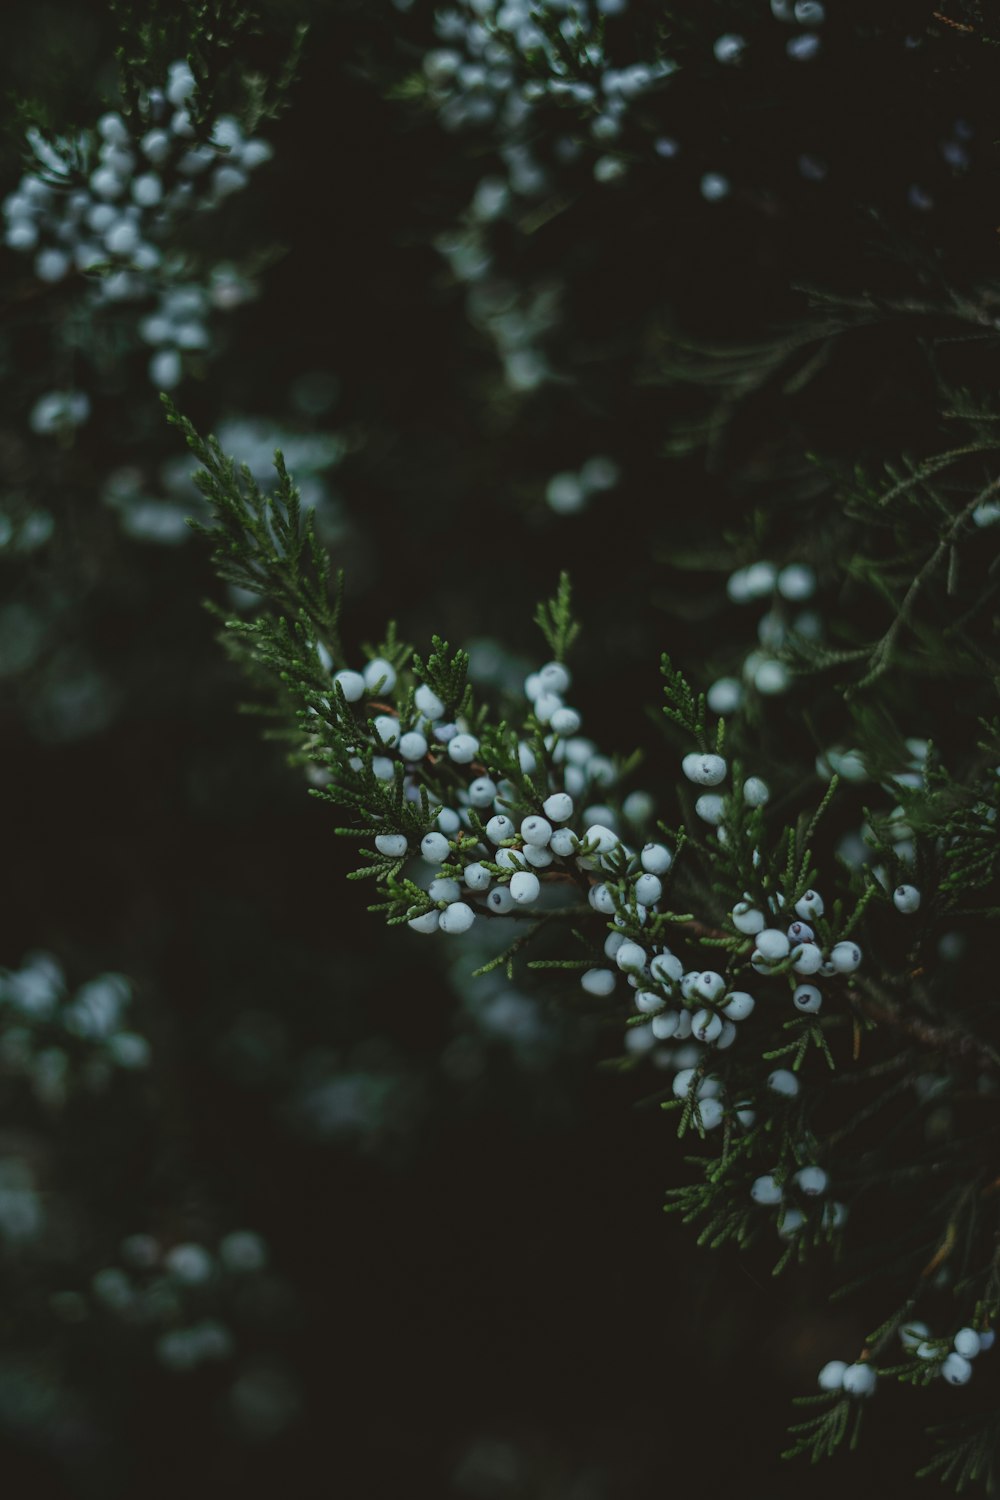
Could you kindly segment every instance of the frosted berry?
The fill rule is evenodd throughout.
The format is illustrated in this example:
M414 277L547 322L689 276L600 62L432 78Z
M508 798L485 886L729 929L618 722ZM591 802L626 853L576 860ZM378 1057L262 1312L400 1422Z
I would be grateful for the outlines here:
M970 1361L957 1352L952 1352L945 1358L940 1371L942 1378L949 1384L955 1386L965 1385L970 1380L973 1370Z
M463 878L466 885L472 891L484 891L488 889L492 881L492 877L484 865L478 862L473 862L465 867Z
M556 662L550 662L541 668L538 674L539 682L542 690L548 693L559 695L567 692L571 684L570 673L563 664Z
M619 968L626 970L641 970L645 968L646 962L646 953L640 945L630 940L626 939L619 948L616 954L616 962Z
M449 842L443 833L433 831L426 834L421 841L421 853L428 862L439 865L448 857L449 849Z
M375 845L378 852L387 857L398 858L406 854L408 843L407 838L401 834L380 834L375 837Z
M427 755L428 743L424 735L417 731L409 731L401 736L398 743L399 752L406 761L415 762L422 760Z
M823 915L825 910L823 899L818 892L811 889L806 891L803 895L795 904L795 912L800 918L810 921Z
M636 899L644 905L649 906L655 905L662 897L662 884L657 876L650 874L644 874L635 881L634 891Z
M521 871L511 877L509 888L512 899L519 905L529 904L537 899L540 891L540 882L538 877L530 871Z
M696 1110L696 1117L705 1131L717 1128L721 1123L724 1116L724 1108L720 1100L710 1097L699 1100Z
M817 1166L808 1166L799 1170L795 1175L794 1180L799 1189L805 1196L812 1197L820 1196L826 1192L829 1182L828 1174L822 1169Z
M651 1028L655 1037L660 1040L666 1040L674 1036L678 1028L679 1014L675 1011L668 1010L660 1014L655 1015L651 1023Z
M739 932L748 935L755 935L761 933L766 924L766 919L763 913L756 909L747 900L737 904L733 909L731 916L734 925Z
M543 848L549 844L553 831L551 824L544 818L532 815L524 819L520 826L520 835L525 844Z
M829 1361L821 1370L818 1377L818 1384L821 1390L828 1392L834 1392L843 1389L843 1378L847 1368L846 1362L841 1360Z
M694 983L694 992L700 998L709 1002L715 1002L722 997L726 989L726 983L722 976L714 971L700 971Z
M427 934L437 931L439 926L440 912L433 910L408 920L407 925L416 932Z
M844 1373L842 1387L847 1393L855 1396L866 1397L872 1394L877 1382L877 1374L870 1364L864 1363L855 1363L848 1366Z
M549 846L554 854L564 858L573 855L578 845L577 835L571 830L566 828L560 828L554 832Z
M753 1201L764 1206L772 1206L781 1202L783 1197L783 1191L772 1175L766 1174L757 1178L751 1186L750 1194Z
M637 990L635 996L635 1004L638 1011L648 1014L654 1014L663 1010L666 1003L659 995L652 991L644 990Z
M451 760L458 764L467 764L474 760L479 751L479 741L475 736L465 733L457 733L448 743L448 753Z
M594 968L586 971L581 978L581 986L587 993L597 996L608 996L613 993L616 983L615 975L611 970Z
M716 754L694 754L686 755L682 760L682 769L686 778L696 784L704 786L716 786L724 780L727 770L726 761Z
M554 793L547 798L542 805L546 817L553 822L564 822L572 816L574 808L573 798L565 793Z
M684 972L682 962L672 953L664 952L654 956L650 962L650 972L654 978L669 987L681 980Z
M893 902L897 910L904 914L911 914L917 911L921 902L921 893L915 886L903 884L897 887L893 893Z
M832 949L829 956L829 961L837 973L846 974L853 972L860 966L862 959L861 951L853 942L839 942Z
M442 932L455 935L468 931L475 919L475 910L466 903L461 901L454 901L441 913L439 925Z
M549 723L552 730L558 734L564 736L574 735L579 731L582 721L581 716L577 710L567 707L559 707L549 716Z
M713 827L717 827L723 822L725 807L725 799L719 794L710 793L699 796L696 801L695 810L698 817Z
M798 1094L800 1086L797 1078L794 1073L787 1069L779 1069L774 1071L768 1076L767 1085L773 1092L783 1097L792 1098Z
M373 721L373 725L378 741L382 744L388 746L395 746L399 739L399 724L397 719L390 715L379 715Z
M507 886L503 885L492 888L487 897L487 905L495 914L504 915L513 910L514 902Z
M343 669L335 674L334 682L339 685L348 703L358 702L365 694L365 679L360 673Z
M620 842L617 835L609 828L599 823L593 823L586 830L584 838L587 843L596 846L597 854L606 854L617 848Z
M644 846L640 855L640 863L644 872L654 875L662 875L668 872L673 862L673 857L669 849L662 844L650 843Z
M712 1010L702 1009L695 1013L692 1019L692 1034L700 1041L707 1044L714 1042L721 1033L723 1025L722 1018Z
M486 833L491 842L498 845L514 836L515 826L512 820L504 814L496 814L486 823Z
M798 974L811 975L819 972L823 964L822 952L816 944L811 942L806 942L796 946L792 954L792 969Z
M953 1341L955 1350L957 1354L967 1360L973 1360L980 1352L980 1338L974 1329L966 1327L959 1330L956 1334Z
M798 1010L804 1013L816 1013L821 1009L823 1001L822 992L814 985L804 984L797 987L793 995L793 1003Z
M743 786L743 794L745 803L752 808L756 808L764 806L770 798L770 791L766 783L761 778L753 776L746 779Z
M930 1330L927 1324L918 1320L912 1320L901 1326L899 1331L901 1343L908 1350L914 1350L923 1342L930 1337Z
M777 928L771 928L759 932L756 939L756 951L766 963L777 963L787 956L790 950L790 946L787 936Z
M524 859L535 868L545 868L553 862L553 856L550 849L531 845L525 845L522 851Z
M375 658L367 663L363 672L365 685L369 692L391 693L396 684L397 674L391 663L382 658Z
M417 710L429 720L433 721L443 717L445 709L444 702L425 684L421 684L415 691L414 700Z
M755 1007L755 1000L748 992L735 991L727 996L721 1007L722 1013L730 1020L737 1022L747 1019L752 1013Z

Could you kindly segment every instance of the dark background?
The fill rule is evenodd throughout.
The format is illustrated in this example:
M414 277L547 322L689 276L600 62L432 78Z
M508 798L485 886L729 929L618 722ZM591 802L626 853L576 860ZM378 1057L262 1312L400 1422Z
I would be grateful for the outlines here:
M2 1470L12 1495L263 1493L641 1499L681 1485L871 1495L906 1493L924 1442L921 1398L886 1390L862 1453L813 1473L778 1462L790 1403L825 1360L856 1348L877 1308L827 1309L821 1273L771 1276L768 1255L707 1254L660 1205L683 1169L668 1120L638 1103L653 1085L597 1066L619 1035L577 1020L573 995L547 994L561 1042L539 1067L487 1046L470 1076L454 1065L464 1021L437 946L382 927L324 810L237 708L246 694L200 602L220 595L201 544L162 550L126 539L97 494L113 465L178 446L132 363L106 373L92 421L68 451L24 449L24 413L40 388L62 292L24 310L25 265L5 251L5 482L19 469L58 518L50 548L2 566L2 594L45 620L45 647L28 671L6 673L2 711L7 777L5 963L38 946L58 953L74 983L108 967L132 975L158 1062L143 1090L51 1129L8 1116L43 1140L51 1187L77 1203L76 1264L14 1269L4 1320L9 1346L81 1393L78 1418L51 1427L7 1410ZM689 326L709 337L763 333L804 306L798 278L908 287L913 269L872 244L867 202L920 241L901 204L919 117L949 118L955 89L938 49L904 91L878 41L863 48L834 26L821 88L794 81L753 140L742 142L734 80L683 79L676 106L694 141L718 133L741 191L718 212L679 192L675 207L638 170L623 190L587 191L519 257L564 274L569 292L556 350L577 377L523 403L508 397L431 240L459 214L482 169L477 151L386 94L428 31L426 15L347 5L272 6L248 56L265 61L309 10L313 28L287 114L271 130L276 162L211 228L214 250L275 246L258 301L233 316L211 375L182 385L178 404L205 428L230 413L287 414L289 384L305 369L335 373L341 397L325 421L354 442L335 479L349 520L347 640L356 647L395 615L408 639L492 637L538 662L531 612L564 567L574 576L584 628L576 698L606 749L646 748L638 784L655 786L666 750L646 710L658 698L657 653L666 647L710 680L743 625L723 600L724 556L744 562L787 524L779 490L769 510L761 489L775 435L875 452L921 432L931 397L893 328L859 336L820 387L794 405L766 395L720 455L667 458L668 423L700 398L667 392L656 371L662 331ZM44 1317L46 1292L107 1262L121 1236L147 1226L180 1237L245 1223L264 1233L289 1294L266 1337L295 1386L294 1414L282 1434L254 1442L225 1417L226 1371L168 1377L146 1349L66 1336ZM113 29L102 6L43 4L10 15L2 69L11 112L5 179L17 177L15 93L36 97L56 121L88 123L113 85ZM305 1139L288 1124L287 1099L317 1048L393 1081L380 1127L347 1143ZM58 741L40 730L36 705L55 662L96 662L110 690L104 727ZM548 474L606 450L624 471L619 495L568 521L551 516L540 499ZM776 139L802 122L803 138L827 132L850 165L821 209L785 173ZM993 229L965 196L935 221L943 254L988 263ZM839 45L864 108L837 110ZM977 53L963 87L973 96L991 81ZM775 162L775 184L752 181L753 156ZM705 566L679 571L680 555L696 547ZM753 516L756 539L725 547Z

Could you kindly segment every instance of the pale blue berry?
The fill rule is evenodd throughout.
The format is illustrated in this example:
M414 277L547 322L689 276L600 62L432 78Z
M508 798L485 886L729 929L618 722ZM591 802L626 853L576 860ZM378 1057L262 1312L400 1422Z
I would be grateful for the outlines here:
M704 754L692 753L684 757L682 763L683 773L688 780L703 786L716 786L724 780L727 770L726 762L722 757L714 754Z
M334 682L339 685L348 703L358 702L364 695L366 686L364 677L358 672L343 670L337 672L334 677Z
M513 910L514 902L509 890L506 885L500 885L490 890L487 898L487 905L495 914L503 915Z
M550 842L553 831L550 823L545 819L532 814L523 820L520 826L520 835L525 844L531 845L544 849Z
M958 1386L968 1383L973 1372L973 1367L969 1360L956 1352L952 1352L945 1358L940 1371L942 1377L949 1385Z
M540 882L538 876L531 872L522 870L512 876L509 885L510 894L515 903L519 905L529 904L536 900L540 891Z
M581 978L581 986L587 993L597 996L608 996L614 992L616 982L615 975L611 970L595 968L585 971Z
M475 919L475 912L471 906L457 899L447 906L440 916L440 930L448 934L457 935L468 931Z
M512 820L504 814L496 814L487 821L485 829L487 836L494 845L498 845L514 836L515 826Z
M799 1081L794 1073L786 1069L774 1070L768 1077L766 1086L781 1097L794 1098L799 1092Z
M408 846L407 838L401 834L381 834L376 836L375 841L376 850L384 856L392 858L399 858L406 854Z
M396 745L400 737L399 722L393 715L378 715L373 722L373 726L377 740L382 744L391 747Z
M854 944L850 942L840 942L835 945L829 954L829 961L836 973L843 974L853 973L860 965L862 960L861 950Z
M747 1019L752 1013L755 1007L755 1000L748 992L734 991L727 995L725 1000L721 1007L722 1013L730 1020L737 1022Z
M439 720L444 714L445 706L441 699L425 684L421 684L416 690L414 697L415 705L418 711L431 721Z
M572 797L563 792L553 794L546 798L542 805L546 817L552 822L561 823L569 819L573 815L574 805Z
M439 865L447 859L449 852L449 841L442 832L430 831L421 839L421 852L424 858L430 863Z
M658 877L652 874L644 874L635 881L634 892L637 901L648 907L656 904L662 897L662 883Z
M468 764L474 760L479 750L479 740L473 735L466 733L458 733L448 743L448 753L451 760L458 764Z
M363 673L365 686L370 693L382 692L391 693L396 685L397 675L395 669L390 662L381 658L375 658L366 664Z
M401 736L398 744L399 752L407 762L416 762L421 760L426 756L428 749L428 743L424 735L418 731L411 730Z
M463 876L465 883L470 890L479 891L484 891L488 889L492 880L492 876L482 863L474 862L465 867Z

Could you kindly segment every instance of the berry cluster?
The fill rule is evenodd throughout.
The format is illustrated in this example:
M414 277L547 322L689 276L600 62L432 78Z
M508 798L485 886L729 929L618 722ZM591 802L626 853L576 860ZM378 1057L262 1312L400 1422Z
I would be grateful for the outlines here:
M208 348L208 308L230 308L249 295L249 287L231 267L216 268L207 288L185 280L183 258L172 254L169 246L180 224L194 213L215 208L247 185L251 172L272 157L271 147L263 140L246 138L236 117L221 114L203 130L196 128L189 107L198 86L188 63L172 63L165 88L149 90L132 121L115 111L102 115L95 132L83 131L77 138L48 141L33 127L26 137L37 164L2 202L7 246L34 257L34 274L44 283L59 284L75 273L87 275L89 300L95 308L121 303L142 303L157 295L160 305L139 325L142 338L157 350L149 364L150 379L159 387L174 388L183 376L183 355ZM37 408L32 425L37 432L84 420L86 412L68 396L56 411L58 394L53 392L47 408Z
M60 964L48 953L29 954L18 971L0 971L0 1013L5 1021L0 1046L0 1077L25 1079L38 1099L50 1109L59 1109L74 1092L96 1093L107 1087L115 1071L145 1070L151 1060L148 1039L126 1026L126 1014L131 998L131 985L123 975L110 973L98 976L70 993Z
M166 1368L177 1373L192 1371L203 1363L230 1359L235 1352L234 1317L253 1289L248 1283L265 1275L268 1259L267 1248L258 1233L240 1229L223 1236L214 1252L201 1243L188 1240L168 1248L150 1234L132 1234L121 1245L121 1264L104 1266L91 1277L88 1293L62 1292L53 1297L54 1310L69 1322L103 1313L135 1329L144 1331L153 1339L156 1358Z

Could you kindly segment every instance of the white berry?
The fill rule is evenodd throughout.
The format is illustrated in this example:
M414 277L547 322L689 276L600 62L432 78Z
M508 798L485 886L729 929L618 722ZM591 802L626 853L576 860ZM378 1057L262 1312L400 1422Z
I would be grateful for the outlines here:
M795 1175L795 1182L801 1192L806 1196L811 1197L820 1196L826 1192L829 1181L828 1174L822 1169L816 1166L808 1166L799 1170Z
M669 849L662 844L650 843L644 846L640 855L640 863L644 871L653 875L662 875L668 872L673 862L673 857Z
M822 992L814 985L805 984L797 987L793 994L793 1003L798 1010L804 1013L816 1013L821 1009L823 1001Z
M842 1386L845 1391L852 1395L865 1397L871 1395L875 1388L877 1377L876 1372L868 1363L854 1363L847 1367L843 1376Z
M381 691L389 694L395 686L397 677L394 667L387 660L380 658L375 658L366 665L363 673L365 685L369 692Z
M755 1008L755 1002L753 996L746 992L736 991L728 995L721 1008L724 1015L732 1021L737 1022L747 1019Z
M441 913L439 926L441 931L450 934L462 934L470 929L475 919L475 910L466 903L461 901L456 901L447 906L445 910Z
M911 914L917 911L921 902L921 893L915 886L903 884L897 887L893 894L893 901L897 910L904 914Z
M429 720L434 721L443 717L445 706L438 696L425 684L421 684L416 690L414 697L416 709Z
M727 770L726 762L722 757L714 754L695 754L684 756L682 763L682 770L687 779L701 786L716 786L724 780Z
M763 930L757 935L756 944L756 949L762 959L769 964L778 962L787 956L790 950L790 946L787 936L777 928Z
M644 950L639 944L627 939L619 948L616 954L616 962L619 968L626 970L643 970L646 963L646 954Z
M959 1330L956 1334L953 1341L956 1353L968 1361L974 1359L980 1351L980 1338L974 1329L966 1327Z
M401 834L381 834L376 836L375 843L377 851L387 857L398 858L403 856L407 852L408 842L405 836Z
M850 942L839 942L832 949L829 956L829 961L837 973L844 974L853 972L860 966L862 959L861 950L854 944Z
M713 1011L706 1009L702 1009L695 1013L692 1019L692 1033L698 1040L707 1044L716 1040L722 1030L722 1018Z
M552 826L546 819L533 815L524 819L520 826L520 835L525 844L543 848L549 844L553 831Z
M770 791L766 783L760 777L749 777L743 784L743 794L745 803L752 808L757 808L765 805L770 797Z
M564 792L551 794L542 804L546 818L554 822L560 823L564 822L572 816L574 809L573 798Z
M941 1376L949 1385L958 1386L966 1384L969 1380L973 1372L971 1362L956 1351L946 1357L941 1367Z
M821 1390L829 1392L837 1391L843 1388L843 1380L847 1367L846 1361L834 1360L828 1362L821 1370L818 1377L818 1384Z
M733 909L731 916L734 925L738 931L746 935L755 935L761 933L767 923L764 914L755 908L748 902L744 901L737 904Z
M752 1185L750 1192L752 1200L760 1205L772 1206L782 1202L783 1193L782 1189L771 1174L766 1174L757 1178Z
M795 905L796 914L802 919L811 920L823 916L825 907L822 897L815 891L811 889L805 892Z
M432 831L424 836L421 841L421 853L428 862L434 864L440 864L447 858L449 851L449 842L443 833Z
M451 760L458 764L467 764L474 760L479 750L479 741L475 736L465 733L458 733L448 743L448 754Z
M644 874L636 880L634 888L636 900L648 907L654 905L662 898L662 883L657 876L650 874Z
M608 996L614 991L616 980L613 971L605 969L589 969L581 976L581 986L587 993L597 996Z
M400 753L405 760L411 762L416 762L421 760L427 755L428 743L424 735L417 731L409 731L400 737L398 745Z
M373 724L377 738L381 744L388 746L395 746L399 739L399 724L397 719L390 715L379 715L374 719Z
M407 925L413 930L423 934L428 934L436 931L439 926L440 913L436 910L432 910L417 917L408 920Z
M512 820L504 814L496 814L486 823L486 833L491 842L498 846L504 841L513 837L515 830L515 826Z
M333 681L339 685L347 702L352 703L359 701L365 694L365 680L361 674L353 671L343 670L336 673Z
M529 904L538 898L540 890L540 882L538 877L530 871L521 871L511 877L509 888L512 899L519 905Z
M478 862L473 862L465 867L463 878L467 887L471 890L478 891L484 891L488 889L491 883L492 877L484 865Z
M774 1071L768 1076L767 1085L773 1092L783 1097L794 1098L799 1092L799 1082L794 1073L786 1069L779 1069Z

